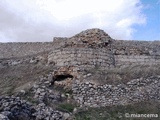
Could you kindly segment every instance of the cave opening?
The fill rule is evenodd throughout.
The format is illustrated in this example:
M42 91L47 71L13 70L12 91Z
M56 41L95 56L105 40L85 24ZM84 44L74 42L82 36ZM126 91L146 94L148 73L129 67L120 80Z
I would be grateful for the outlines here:
M54 81L62 81L68 78L73 78L73 76L69 74L65 74L67 75L58 75L54 76Z
M73 78L73 76L69 74L65 74L63 75L57 75L53 76L51 83L53 86L54 84L54 82L57 81L63 81L67 79L68 78L74 79Z

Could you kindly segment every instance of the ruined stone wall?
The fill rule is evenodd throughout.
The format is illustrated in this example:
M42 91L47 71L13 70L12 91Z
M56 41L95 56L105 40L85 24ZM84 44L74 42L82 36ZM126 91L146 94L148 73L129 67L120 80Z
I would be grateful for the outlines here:
M33 55L41 52L48 51L53 49L54 45L52 42L37 42L33 43L30 42L26 43L0 43L0 59L3 58L19 57L30 55Z
M160 64L160 56L152 56L138 55L115 55L114 58L115 56L115 60L116 66L121 66L136 65L153 65Z
M106 33L102 30L95 28L93 29L89 29L81 32L72 37L68 38L64 37L54 37L53 42L35 43L0 43L0 59L5 58L17 57L21 57L29 55L32 55L46 51L51 52L49 55L49 62L55 62L56 60L56 65L60 66L65 65L78 65L87 66L87 63L89 67L97 65L104 68L110 66L114 65L120 67L118 66L123 66L135 64L159 64L160 62L160 42L158 41L136 41L118 40L114 40ZM66 51L60 52L64 47ZM109 52L113 52L112 56ZM78 53L74 52L76 51L80 51ZM80 50L75 50L75 48L79 49ZM85 59L83 58L85 55ZM87 52L82 52L85 51ZM97 56L95 55L98 54ZM55 57L58 56L57 58Z
M113 42L112 47L112 53L113 51L115 62L114 60L116 66L124 66L134 64L160 64L160 42L156 42L132 41L120 41L117 40ZM22 57L28 55L33 55L41 52L48 51L55 51L54 53L55 55L56 51L58 52L57 54L61 55L60 50L54 50L56 49L54 48L58 48L61 46L65 46L65 43L66 39L59 41L56 38L55 42L51 43L52 42L40 43L1 43L0 46L0 59L5 58L18 57ZM68 51L72 52L71 51L75 49L73 48L68 48L67 52ZM96 49L93 51L96 55L96 52L94 51L98 51L98 49ZM102 64L100 65L104 67L105 67L106 64ZM85 48L87 52L87 49L91 49L89 48ZM64 65L68 64L70 64L66 62ZM62 58L64 61L65 57L64 59L62 55ZM104 61L99 60L102 62L104 63ZM100 63L100 62L96 64L99 65ZM75 62L73 58L73 63ZM97 60L93 60L91 61L96 61ZM93 63L90 64L95 64L95 62ZM107 55L105 59L107 59ZM93 59L96 57L92 57ZM102 54L97 53L100 55ZM85 51L84 54L86 54ZM89 51L88 54L90 54ZM88 57L85 55L84 55L84 56ZM104 57L104 55L101 56Z
M160 42L158 41L152 41L154 42L148 41L132 41L118 40L114 40L112 44L112 48L115 60L115 65L118 66L135 65L144 65L148 64L151 65L156 64L160 64Z
M49 54L48 58L48 62L49 64L53 63L57 66L77 66L83 68L88 68L99 67L103 69L111 67L115 66L114 65L114 58L112 52L109 51L105 49L100 49L82 48L63 48L55 50L54 50Z
M114 52L115 55L160 55L160 41L138 41L134 40L136 41L124 40L115 40L113 41L112 42L112 48Z
M156 77L158 78L152 77L146 79L144 78L136 79L132 80L126 84L112 85L107 84L101 85L96 85L88 82L82 83L81 83L78 81L75 82L72 87L74 98L80 105L84 106L84 105L92 107L110 106L113 105L123 105L130 104L138 102L140 102L148 100L160 100L160 87L159 89L160 83L160 76Z

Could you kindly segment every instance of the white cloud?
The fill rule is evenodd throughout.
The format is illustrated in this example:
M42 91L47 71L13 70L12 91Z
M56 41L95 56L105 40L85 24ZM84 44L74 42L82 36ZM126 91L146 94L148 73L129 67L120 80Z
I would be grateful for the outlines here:
M83 30L90 28L95 28L95 27L103 29L113 38L118 39L131 39L134 32L135 31L132 26L135 24L145 24L145 17L142 13L143 6L139 0L111 0L113 1L107 0L33 0L13 0L15 1L7 0L0 0L0 15L1 13L0 20L0 42L9 41L51 41L54 36L67 36L65 37L71 36Z

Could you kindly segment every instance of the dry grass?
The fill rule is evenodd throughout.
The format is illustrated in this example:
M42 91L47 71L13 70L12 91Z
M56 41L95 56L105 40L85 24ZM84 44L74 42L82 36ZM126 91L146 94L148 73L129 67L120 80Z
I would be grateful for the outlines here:
M22 65L12 66L8 67L8 66L0 68L0 86L0 95L8 95L12 94L17 90L22 89L26 89L31 86L29 85L31 84L37 80L39 80L39 76L41 76L47 74L51 71L53 70L53 66L46 66L42 64L20 64Z
M159 114L160 112L160 102L154 101L149 101L151 102L146 102L136 103L131 105L121 106L123 105L116 106L112 106L96 108L90 108L86 111L81 111L76 114L75 115L75 120L158 120L160 119L160 115L158 118L131 118L125 117L125 113L134 114Z
M133 79L137 79L142 77L143 78L147 78L147 77L160 75L160 66L154 65L136 65L132 66L129 66L121 68L113 68L103 71L105 70L97 69L98 68L91 69L86 72L91 73L92 73L92 76L88 79L91 79L97 83L98 82L100 84L115 84L124 83L124 84Z

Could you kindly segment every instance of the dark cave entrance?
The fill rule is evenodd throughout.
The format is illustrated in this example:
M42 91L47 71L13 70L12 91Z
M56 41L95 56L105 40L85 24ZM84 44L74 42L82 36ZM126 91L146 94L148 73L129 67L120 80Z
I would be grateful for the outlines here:
M56 75L52 77L52 79L51 84L54 85L54 82L57 81L62 81L67 79L68 78L74 79L73 78L73 76L69 74L65 74L63 75Z
M67 75L56 75L54 81L62 81L68 78L73 78L73 76L69 74L65 74Z

